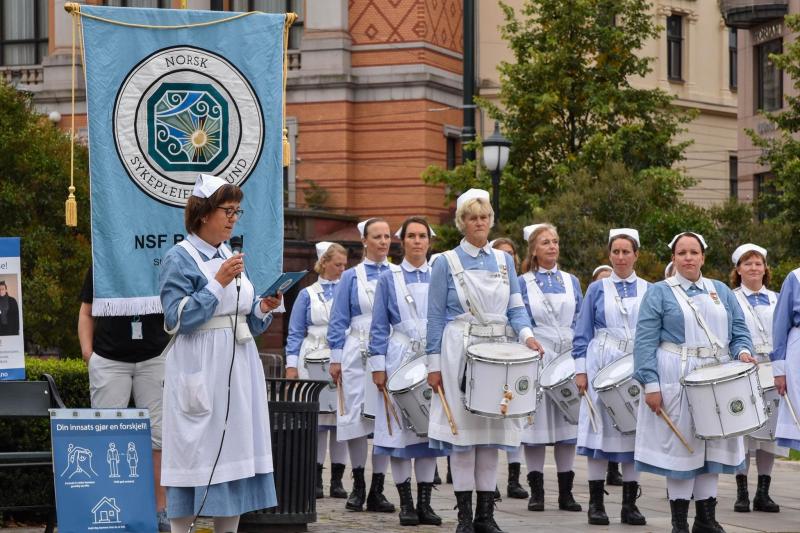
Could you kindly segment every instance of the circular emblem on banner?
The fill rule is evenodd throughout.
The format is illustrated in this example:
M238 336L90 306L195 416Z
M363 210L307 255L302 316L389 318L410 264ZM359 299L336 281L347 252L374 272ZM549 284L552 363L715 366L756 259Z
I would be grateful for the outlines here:
M740 415L744 411L745 407L744 402L740 399L737 398L729 402L728 407L730 413L734 415Z
M191 193L199 173L216 175L233 184L242 185L256 166L263 144L264 130L261 106L248 80L230 62L215 54L195 47L181 46L159 51L147 57L132 69L119 89L114 107L113 130L117 150L128 175L141 190L157 201L183 208Z
M528 376L522 376L517 379L515 385L515 389L519 395L523 395L527 394L530 389L530 382Z

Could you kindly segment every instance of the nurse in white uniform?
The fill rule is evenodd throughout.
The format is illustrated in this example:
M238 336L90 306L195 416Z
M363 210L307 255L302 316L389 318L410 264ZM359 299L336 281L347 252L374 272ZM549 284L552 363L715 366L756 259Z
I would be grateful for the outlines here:
M695 437L693 417L680 379L696 369L737 358L745 362L755 362L751 340L742 311L732 291L720 281L703 278L701 271L707 246L702 236L691 231L675 235L670 245L676 275L650 286L640 307L634 344L635 377L644 387L645 401L640 403L637 422L635 458L638 470L666 476L674 533L689 533L688 510L690 499L695 498L696 514L692 529L693 533L720 533L724 531L714 517L719 473L734 474L744 461L744 450L742 438L702 440ZM665 411L686 439L694 452L689 452L658 414L661 410Z
M776 293L768 289L771 274L767 261L767 250L754 244L748 243L740 246L733 252L732 257L734 268L731 274L731 285L744 314L752 339L756 357L759 363L770 361L769 355L772 350L772 332L773 316L778 297ZM757 490L753 502L753 510L767 512L780 512L780 507L769 496L772 469L776 457L788 457L790 449L780 446L774 441L759 440L745 435L744 440L747 453L743 468L737 472L737 499L734 505L735 512L750 512L750 504L747 481L747 475L751 455L755 455L758 474Z
M523 265L524 274L519 277L521 293L532 322L534 334L544 347L545 355L542 364L546 365L560 355L572 350L575 322L582 304L582 293L579 280L573 275L560 270L557 264L559 256L559 238L556 228L550 224L542 223L525 227L522 234L528 243L528 253ZM574 512L580 511L581 507L574 499L572 493L577 426L569 423L556 404L546 395L542 395L534 417L534 423L525 429L522 439L524 446L528 472L528 482L532 493L527 507L531 511L544 511L544 488L543 475L546 446L553 446L555 458L559 491L558 501L559 509Z
M645 525L646 521L636 505L639 487L639 474L634 467L635 435L624 435L615 428L602 400L592 386L592 381L600 370L622 357L631 353L639 306L650 283L637 277L634 269L639 253L640 240L637 229L621 228L609 231L608 252L613 269L610 276L594 282L588 288L576 323L573 353L576 363L576 384L580 392L590 394L599 416L592 427L587 401L581 403L578 436L578 454L587 457L590 494L588 522L594 525L609 525L609 520L604 505L604 488L608 462L612 460L622 464L623 488L621 522L633 525Z
M424 358L425 336L427 332L427 312L430 269L426 258L433 233L425 218L411 217L405 221L397 234L403 244L404 258L400 266L390 265L390 272L385 272L379 277L370 333L370 365L374 382L381 392L386 388L387 378L393 374L404 364L415 359ZM437 456L445 456L446 452L429 448L427 437L419 437L412 430L398 426L395 420L391 419L392 431L390 435L384 403L379 401L375 420L374 453L390 457L392 473L400 498L400 525L441 525L441 519L430 506ZM417 482L417 506L415 510L411 488L412 458ZM402 413L400 407L395 403L395 412Z
M335 382L340 383L345 402L343 416L340 409L337 418L337 435L339 440L347 442L353 474L353 489L346 503L346 508L353 511L362 511L366 499L368 511L394 513L395 507L383 495L384 478L390 458L373 454L372 461L373 474L369 493L367 497L364 471L368 450L368 437L374 430L373 419L366 417L365 413L373 413L377 405L377 391L367 367L369 334L378 276L390 270L387 258L391 241L391 236L388 223L381 218L371 218L359 223L358 227L364 247L364 260L359 264L345 271L335 291L327 338L331 353L330 374ZM365 405L370 400L373 405Z
M315 247L318 259L314 268L318 275L317 281L300 292L292 308L289 324L286 348L286 378L291 379L308 379L309 375L304 363L306 354L327 347L327 330L332 304L334 289L347 265L347 251L339 244L328 242L319 242ZM316 498L324 497L322 473L329 442L331 458L331 473L330 496L336 498L348 498L342 483L346 460L347 450L346 443L337 441L336 430L336 413L320 413L318 420L317 468Z
M164 395L162 483L167 489L167 512L173 532L187 532L208 490L202 514L214 517L214 529L221 532L236 531L241 513L275 506L277 502L274 482L265 376L253 336L261 334L270 324L272 311L280 305L280 298L259 299L244 270L244 254L234 256L224 242L230 238L235 224L240 216L241 189L213 176L201 175L185 208L186 239L166 253L160 271L160 297L165 316L165 325L175 337L166 357Z

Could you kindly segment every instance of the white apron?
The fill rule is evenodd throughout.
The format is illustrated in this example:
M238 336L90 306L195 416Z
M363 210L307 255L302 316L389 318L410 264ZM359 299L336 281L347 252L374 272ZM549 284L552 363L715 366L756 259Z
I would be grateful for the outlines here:
M358 300L362 314L351 319L350 328L345 340L342 355L342 384L345 403L345 415L337 415L337 440L344 441L373 434L373 421L362 416L362 411L365 398L365 386L375 387L372 381L371 372L367 371L366 364L373 303L377 280L368 281L365 266L361 263L355 267Z
M424 353L427 320L426 320L429 283L415 283L406 285L401 267L392 266L392 270L397 304L402 321L392 326L392 331L387 350L385 363L387 376L391 376L402 364ZM384 403L379 401L374 426L374 445L389 448L404 448L410 445L429 442L427 438L418 436L411 430L398 428L396 421L392 418L392 436L388 433ZM395 410L400 415L400 407L394 402ZM409 303L407 295L412 299Z
M493 341L489 338L469 337L465 340L465 329L472 324L480 324L479 320L468 311L448 322L443 333L441 349L441 370L444 392L458 430L458 435L453 435L439 397L436 393L432 398L429 428L430 438L460 446L489 445L520 446L521 419L492 419L475 415L467 411L464 406L464 395L461 391L460 384L466 366L465 343L474 344ZM471 308L457 277L461 275L469 293L470 301L478 308L478 312L488 324L507 324L507 312L510 295L510 288L504 252L493 250L500 272L492 272L484 270L464 270L455 249L444 254L448 261L462 309L467 310Z
M635 460L669 471L682 472L695 470L703 467L708 460L735 467L744 460L743 438L739 437L707 441L695 438L694 424L687 397L679 380L698 368L722 362L729 361L728 314L718 297L716 301L709 295L716 294L716 289L712 282L704 279L704 287L707 293L690 297L700 314L705 320L714 338L722 347L724 355L717 359L713 357L701 358L688 356L684 365L680 356L659 347L657 351L659 381L664 409L695 451L691 455L664 421L649 408L643 398L639 406L636 437ZM693 311L687 302L682 288L678 285L672 289L684 315L685 347L711 347L712 343L699 324ZM666 281L677 283L677 279L673 277Z
M326 339L332 301L326 301L324 297L324 289L318 281L305 289L309 294L311 324L307 330L307 334L300 347L297 370L300 379L309 379L307 368L304 363L306 354L328 346ZM336 413L319 413L318 424L320 430L327 431L326 426L336 426ZM337 398L337 410L338 408L338 396Z
M800 328L795 327L790 330L787 341L786 353L784 365L787 390L796 413L800 418ZM779 408L776 434L778 438L790 439L800 441L800 429L795 423L785 401L782 401ZM797 276L800 280L800 273L796 270L789 275Z
M568 273L559 271L564 282L565 293L546 294L542 292L532 272L525 273L522 277L527 289L529 313L533 316L536 325L533 329L534 336L544 349L545 353L541 369L562 353L571 349L574 335L572 327L576 306L573 282ZM569 423L557 405L545 394L541 394L537 408L533 418L533 424L526 427L521 441L527 445L551 444L577 438L577 426Z
M600 416L597 421L597 432L593 431L590 423L588 406L585 401L581 401L577 446L611 453L618 452L633 452L635 447L635 435L624 435L613 427L613 422L601 400L592 385L592 381L601 369L625 355L617 343L607 342L607 338L629 341L632 350L635 329L641 302L647 289L647 282L637 277L636 286L636 297L624 298L619 297L615 284L609 277L602 280L604 291L604 308L606 328L598 329L587 347L586 364L589 393ZM624 315L621 306L625 307Z
M233 329L229 328L200 329L188 334L178 334L166 358L163 404L163 426L162 485L177 487L206 486L218 451L224 423L227 394L227 380L234 341ZM211 484L247 478L273 471L265 374L254 340L251 338L243 343L237 343L231 382L230 408L224 445ZM189 253L208 280L212 280L225 259L204 260L187 239L179 244ZM231 281L223 290L223 294L215 309L214 317L236 314L236 283ZM238 315L249 315L254 299L254 288L242 272ZM223 243L219 252L227 258L232 254Z

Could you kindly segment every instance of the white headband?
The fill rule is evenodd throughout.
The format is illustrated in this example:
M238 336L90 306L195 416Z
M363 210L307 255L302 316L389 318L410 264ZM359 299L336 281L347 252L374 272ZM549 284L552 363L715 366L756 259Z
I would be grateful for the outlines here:
M485 190L480 189L472 188L463 193L457 198L456 205L457 209L460 209L464 204L470 200L475 199L482 199L488 202L490 199L489 193Z
M333 243L326 241L322 241L315 245L317 257L319 260L324 255Z
M664 275L665 278L670 277L670 271L673 267L673 262L670 261L666 266L665 268Z
M754 251L758 253L766 260L767 254L767 250L764 248L757 245L751 243L747 243L740 246L733 252L732 257L733 265L737 266L742 256L751 251Z
M607 265L601 265L594 269L594 270L591 276L593 278L600 272L606 270L613 271L612 267L611 267Z
M700 242L702 246L702 251L704 252L709 249L702 235L689 231L683 232L675 235L668 245L668 248L672 249L674 245L680 237L691 235L697 238Z
M394 236L399 239L402 239L401 235L402 231L402 226L395 232ZM436 234L432 227L429 227L430 235L430 237L436 237Z
M530 225L523 228L523 236L525 241L528 241L530 237L538 228L543 227L547 225L546 223L538 223L536 224Z
M215 176L207 174L200 174L197 179L191 196L202 198L208 198L214 194L220 187L228 183L224 180Z
M640 247L640 241L639 234L638 230L630 228L618 228L616 229L611 229L609 232L609 236L608 240L609 244L613 238L620 236L624 236L629 237L635 241L637 247Z

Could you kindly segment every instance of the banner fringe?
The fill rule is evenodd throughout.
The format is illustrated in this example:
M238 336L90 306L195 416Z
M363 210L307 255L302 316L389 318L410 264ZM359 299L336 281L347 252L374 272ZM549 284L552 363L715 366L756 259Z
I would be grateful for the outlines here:
M160 298L159 296L150 296L148 297L124 298L94 298L92 305L92 316L129 316L155 314L163 313Z

